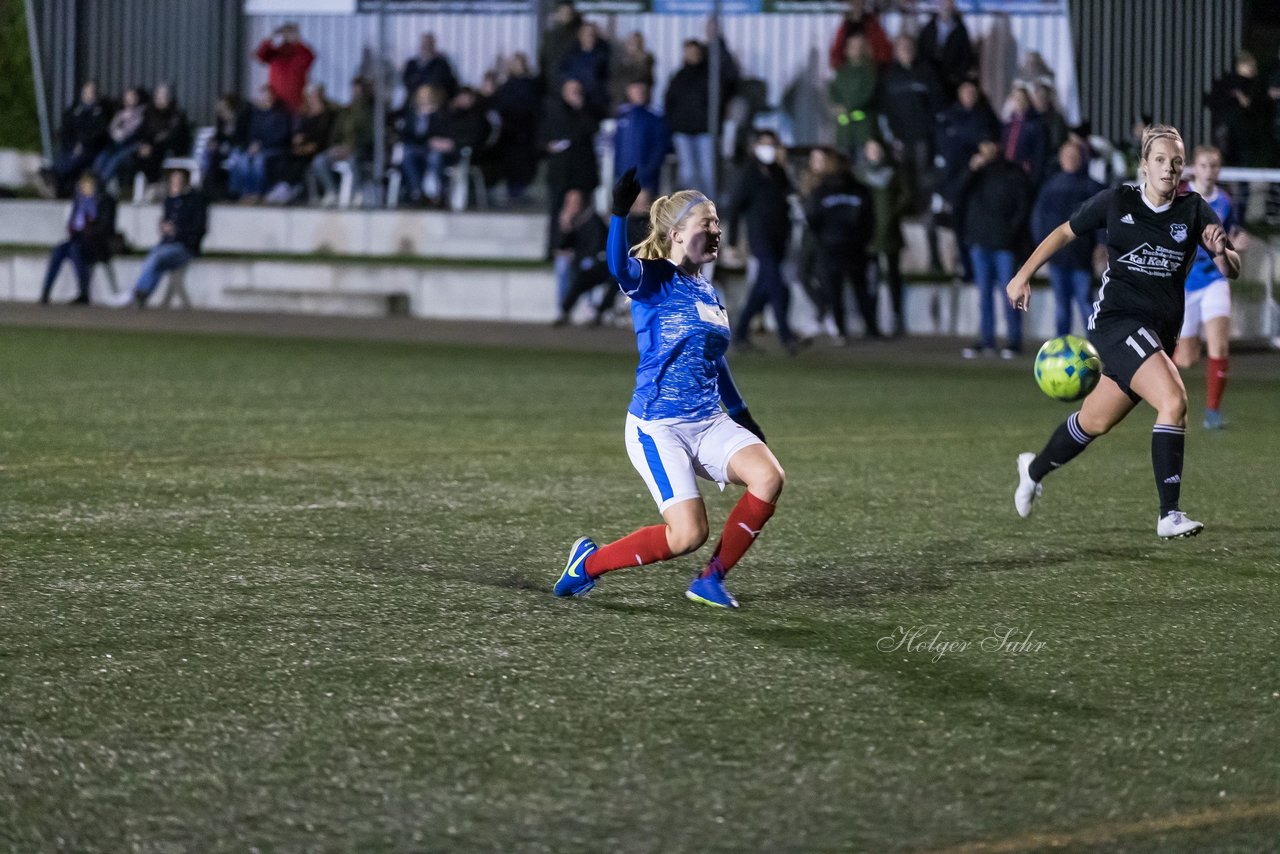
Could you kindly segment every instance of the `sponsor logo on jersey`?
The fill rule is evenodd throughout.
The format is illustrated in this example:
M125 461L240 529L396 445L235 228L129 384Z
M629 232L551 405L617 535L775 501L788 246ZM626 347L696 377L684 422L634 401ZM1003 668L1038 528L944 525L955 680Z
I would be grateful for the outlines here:
M1120 221L1125 224L1134 225L1134 220L1131 214L1126 214L1122 216Z
M1169 278L1181 266L1186 253L1157 246L1153 247L1148 243L1144 243L1118 259L1119 263L1124 264L1128 269L1162 278Z
M704 322L710 323L728 329L729 327L729 320L726 312L723 307L716 305L698 301L697 308L699 318Z
M1175 223L1170 226L1171 235L1175 241L1180 243L1186 240L1188 232L1188 228L1186 224L1179 223Z

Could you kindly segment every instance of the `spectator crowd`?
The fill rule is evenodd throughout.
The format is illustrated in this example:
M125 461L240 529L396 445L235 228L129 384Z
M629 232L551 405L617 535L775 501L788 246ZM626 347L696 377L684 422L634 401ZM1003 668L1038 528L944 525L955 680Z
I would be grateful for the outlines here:
M477 181L491 205L528 206L544 198L549 221L547 253L557 259L563 323L580 297L602 282L603 225L590 202L603 177L597 151L603 122L610 121L614 172L636 167L642 209L669 186L728 189L719 196L731 239L745 232L756 277L738 333L746 347L753 317L770 306L782 345L793 351L803 346L788 325L788 258L834 340L848 341L844 288L851 288L864 335L876 337L903 333L902 224L909 218L924 223L931 269L940 275L945 267L937 229L948 226L956 234L958 274L979 287L982 332L966 356L994 354L998 292L1036 239L1106 181L1119 180L1107 143L1091 135L1087 121L1071 127L1058 107L1054 74L1037 52L1028 53L1001 102L993 104L981 86L980 51L954 1L941 0L928 16L904 14L900 34L890 39L872 0L850 0L829 46L826 91L835 144L788 152L788 136L712 20L703 39L688 39L659 99L654 91L656 59L638 31L613 42L569 0L557 0L533 63L515 52L472 84L459 79L456 66L428 32L399 72L402 105L386 109L386 158L401 179L387 184L373 173L377 88L365 73L352 78L349 102L339 106L308 74L317 57L294 23L281 26L253 52L267 70L267 81L247 104L234 92L218 98L213 127L197 135L168 84L129 88L116 103L87 81L62 117L59 151L41 177L45 193L74 199L67 246L55 253L49 279L65 259L79 270L109 255L100 221L138 174L148 187L161 181L166 159L196 157L202 186L168 185L168 194L253 204L337 204L343 175L367 205L378 204L388 186L392 203L427 208L445 207L455 182ZM1244 53L1206 96L1217 144L1227 165L1271 165L1280 135L1280 68L1264 81L1254 58ZM1060 332L1071 328L1073 305L1082 313L1093 281L1094 252L1082 243L1051 263ZM1005 357L1022 351L1019 316L1006 317ZM187 237L165 252L166 263L191 260L200 245ZM710 116L712 49L718 50L720 116ZM883 282L890 296L891 325L881 330L877 300ZM719 157L713 140L732 128L728 158ZM155 285L144 281L135 291L143 299Z

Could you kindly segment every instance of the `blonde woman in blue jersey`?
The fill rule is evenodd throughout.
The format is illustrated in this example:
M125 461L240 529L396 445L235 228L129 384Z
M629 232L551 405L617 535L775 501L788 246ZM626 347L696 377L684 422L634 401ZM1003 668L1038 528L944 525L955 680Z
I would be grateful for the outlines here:
M739 607L722 582L772 516L784 484L784 473L734 384L725 357L731 338L727 312L700 268L716 260L722 232L714 203L699 191L683 190L656 200L651 207L649 237L628 252L626 217L641 189L631 168L615 184L607 249L608 266L623 292L630 297L639 355L636 386L626 417L625 442L631 462L647 485L665 524L648 526L599 548L589 537L581 537L571 546L568 562L553 591L559 597L584 597L604 572L666 560L696 551L708 539L709 523L696 478L744 486L747 490L730 514L707 566L691 583L685 595L694 602L725 608Z

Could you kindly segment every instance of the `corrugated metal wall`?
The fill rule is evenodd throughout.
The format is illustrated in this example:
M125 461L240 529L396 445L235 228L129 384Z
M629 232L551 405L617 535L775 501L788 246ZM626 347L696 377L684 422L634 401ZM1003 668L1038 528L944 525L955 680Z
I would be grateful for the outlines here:
M204 123L212 119L212 104L220 92L241 90L247 51L241 0L37 0L37 10L51 109L56 117L75 96L80 81L97 78L104 91L115 94L134 84L151 87L161 81L172 81L179 101L197 122Z
M1082 114L1091 120L1095 132L1114 139L1125 139L1140 114L1149 113L1159 122L1177 125L1189 147L1209 140L1209 117L1201 99L1213 80L1233 67L1233 56L1243 43L1244 0L1070 0L1069 4L1079 76Z
M771 101L778 103L789 92L788 105L818 120L812 105L815 97L820 99L827 75L826 51L840 19L838 15L793 14L726 15L722 28L746 75L766 80ZM397 70L416 49L421 32L434 32L440 48L451 56L463 81L477 82L499 57L519 50L535 57L538 35L532 15L403 14L389 16L390 57ZM1014 67L1029 50L1038 50L1057 72L1057 84L1068 116L1075 118L1076 86L1069 25L1065 14L966 16L972 38L987 43L983 53ZM251 44L265 37L286 20L296 20L319 56L311 77L322 82L336 98L347 98L350 78L361 63L362 54L378 43L375 16L313 15L249 15L248 36ZM691 15L594 15L606 32L618 37L639 30L658 59L656 92L664 92L667 78L678 68L683 40L692 37L705 38L705 18ZM905 27L915 30L918 22L893 13L884 17L884 26L892 36ZM801 117L797 131L803 140L815 140L822 132ZM265 82L265 68L252 60L246 78L255 86Z

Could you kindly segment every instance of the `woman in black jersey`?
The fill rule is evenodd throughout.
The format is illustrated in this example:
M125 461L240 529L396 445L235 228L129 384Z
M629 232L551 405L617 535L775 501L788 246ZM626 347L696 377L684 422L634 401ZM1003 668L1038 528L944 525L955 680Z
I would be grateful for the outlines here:
M1177 194L1185 162L1184 145L1176 128L1154 124L1143 133L1138 185L1104 190L1083 204L1068 220L1048 235L1006 287L1011 305L1026 311L1030 301L1030 278L1042 265L1077 236L1105 227L1109 263L1088 326L1088 336L1104 362L1103 377L1079 410L1058 427L1040 454L1024 453L1018 456L1019 484L1015 493L1015 508L1021 517L1028 517L1045 475L1079 455L1095 437L1107 432L1127 416L1141 399L1157 410L1152 437L1152 460L1160 506L1156 532L1160 538L1195 536L1205 527L1182 512L1179 506L1187 401L1186 391L1171 357L1182 321L1184 280L1201 244L1225 278L1237 278L1241 263L1212 208L1196 193Z

